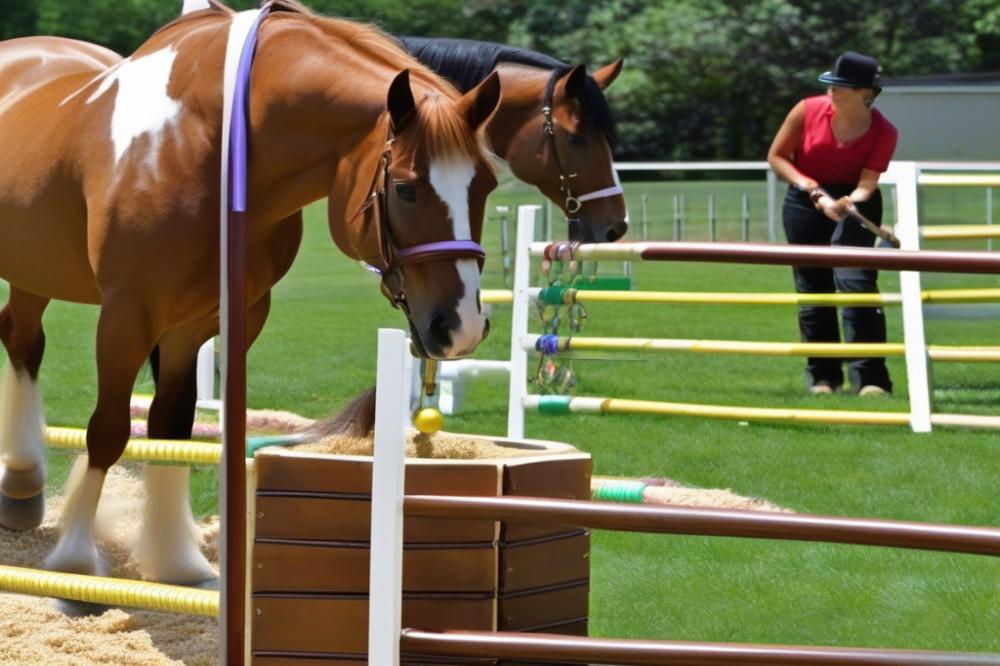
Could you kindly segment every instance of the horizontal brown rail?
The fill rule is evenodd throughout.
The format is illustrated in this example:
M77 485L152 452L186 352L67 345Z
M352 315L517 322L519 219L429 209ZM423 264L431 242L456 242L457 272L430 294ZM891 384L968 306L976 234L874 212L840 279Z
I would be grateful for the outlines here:
M803 266L819 266L956 273L1000 273L1000 255L990 252L922 251L864 248L844 248L801 246L721 244L715 248L712 244L700 244L690 243L691 247L674 248L657 246L643 252L643 259L679 259L699 257L700 261L739 262Z
M552 244L545 247L544 254L547 258L568 260L571 254L580 260L611 260L688 261L802 266L858 268L956 273L1000 273L1000 255L993 252L971 251L905 250L882 248L831 247L758 243L649 242L637 243L607 243L583 245L572 249L566 244Z
M401 638L401 650L411 653L460 657L486 657L594 664L616 664L632 666L781 666L804 665L937 666L1000 665L1000 654L986 654L855 648L821 647L631 640L575 637L549 634L526 634L479 632L431 632L404 628Z
M1000 555L1000 529L980 527L799 514L699 508L632 505L607 502L550 499L546 498L405 496L404 511L407 516L473 519L552 524L606 530L828 542L992 555Z

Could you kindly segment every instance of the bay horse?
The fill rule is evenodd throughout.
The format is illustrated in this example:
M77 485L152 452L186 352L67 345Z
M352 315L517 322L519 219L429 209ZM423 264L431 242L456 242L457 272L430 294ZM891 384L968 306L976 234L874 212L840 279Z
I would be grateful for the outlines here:
M44 509L43 419L38 377L45 341L41 318L51 298L101 306L95 341L99 395L87 429L87 463L69 494L60 539L45 563L49 569L98 574L103 568L94 541L95 514L107 470L121 456L130 434L129 401L136 374L154 348L158 351L157 383L148 426L152 438L190 439L194 415L196 352L218 330L221 89L224 53L238 15L212 0L187 0L194 10L160 29L127 59L88 43L38 36L0 42L0 276L10 284L9 302L0 313L0 336L9 356L0 388L0 525L21 530L39 525ZM368 26L317 16L291 0L275 0L259 28L257 53L250 80L247 239L247 337L252 344L268 314L270 289L288 271L302 238L302 207L328 196L328 220L334 242L347 255L383 270L382 290L407 316L416 346L431 358L455 358L471 352L489 330L479 302L479 253L442 251L440 247L479 243L486 198L497 182L480 130L499 102L500 89L497 75L463 95L403 51L392 39ZM136 554L144 577L176 583L197 583L217 576L198 548L188 497L188 467L146 466L148 502ZM439 249L414 258L415 247Z
M590 76L583 65L571 65L543 53L490 42L448 38L399 37L400 43L419 60L464 92L471 90L493 70L500 76L503 93L501 103L486 127L487 136L495 153L505 160L516 177L536 187L562 210L569 224L569 239L585 242L614 242L625 234L628 226L626 207L612 157L617 138L613 118L603 93L622 71L622 59L599 68Z

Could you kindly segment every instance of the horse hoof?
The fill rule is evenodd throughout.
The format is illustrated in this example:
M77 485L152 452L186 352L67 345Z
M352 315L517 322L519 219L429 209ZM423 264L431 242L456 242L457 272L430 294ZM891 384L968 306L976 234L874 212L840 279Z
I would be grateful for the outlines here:
M58 598L53 600L53 605L57 611L68 617L78 617L95 616L103 614L112 607L101 604Z
M44 518L45 509L44 492L40 492L36 496L23 499L16 499L4 494L0 493L0 526L14 530L26 530L38 527Z
M215 590L221 590L220 579L218 578L213 578L200 582L187 585L187 587L191 587L196 589Z

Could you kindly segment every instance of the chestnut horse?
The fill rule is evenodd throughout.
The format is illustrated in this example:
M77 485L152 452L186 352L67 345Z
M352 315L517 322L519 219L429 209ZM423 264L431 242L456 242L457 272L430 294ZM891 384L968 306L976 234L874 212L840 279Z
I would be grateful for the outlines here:
M495 152L508 163L513 175L534 186L561 208L569 223L569 239L586 242L613 242L627 232L626 207L612 159L616 136L613 119L603 92L620 73L623 63L620 59L587 75L584 65L573 66L542 53L493 43L461 39L402 37L400 41L416 58L455 85L460 91L468 92L493 70L500 76L503 93L501 103L486 128L487 136Z
M51 298L100 305L96 344L98 400L87 429L88 460L69 496L61 538L45 565L56 570L91 573L102 570L93 535L95 512L107 470L120 457L130 435L129 399L138 370L154 348L158 349L157 386L148 419L151 438L190 439L194 415L196 352L219 329L219 181L223 62L229 34L239 16L220 5L200 0L201 7L162 28L126 60L100 47L58 38L26 38L0 43L0 274L10 285L9 303L0 313L0 335L9 357L0 388L0 525L25 530L42 520L44 469L41 399L37 381L44 345L41 316ZM343 253L383 269L382 291L407 314L416 345L432 357L453 358L472 352L489 328L479 303L478 247L486 198L497 182L478 130L499 103L499 80L494 75L464 96L413 59L390 38L367 26L315 16L291 0L277 0L259 28L257 53L250 80L247 239L248 340L258 335L269 308L269 291L290 267L302 236L302 207L328 195L330 232ZM148 466L149 497L137 555L146 577L178 583L200 582L217 575L198 550L188 499L188 468Z

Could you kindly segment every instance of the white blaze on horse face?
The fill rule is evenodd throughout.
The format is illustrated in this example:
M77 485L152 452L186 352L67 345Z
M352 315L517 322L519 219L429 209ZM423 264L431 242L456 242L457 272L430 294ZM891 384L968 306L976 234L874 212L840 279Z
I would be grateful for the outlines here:
M167 90L174 62L178 52L172 45L156 52L133 59L129 58L109 69L97 90L85 102L90 104L105 94L114 83L118 84L111 120L111 135L117 164L135 140L145 134L151 135L152 143L148 162L155 170L162 133L180 114L182 107L181 101L169 97Z
M475 174L475 163L465 156L433 161L429 171L429 179L432 186L449 211L455 240L472 240L468 194L470 185ZM485 320L479 304L480 276L478 262L473 259L457 259L456 269L463 286L463 293L456 310L461 322L460 327L452 332L452 345L445 355L449 357L463 356L471 351L482 338L485 328Z

